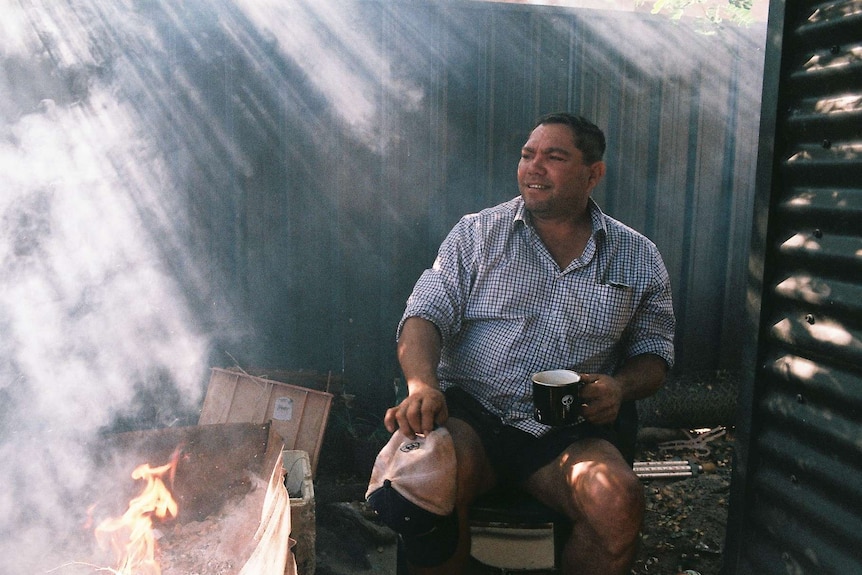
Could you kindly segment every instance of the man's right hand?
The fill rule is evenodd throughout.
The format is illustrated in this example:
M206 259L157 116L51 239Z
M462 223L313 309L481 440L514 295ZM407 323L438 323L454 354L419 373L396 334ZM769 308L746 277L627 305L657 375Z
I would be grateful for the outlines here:
M387 429L391 433L398 429L409 438L413 438L417 434L428 434L438 425L444 425L448 418L448 411L444 394L437 388L427 385L420 385L411 388L409 395L398 405L387 410L384 419L384 423Z

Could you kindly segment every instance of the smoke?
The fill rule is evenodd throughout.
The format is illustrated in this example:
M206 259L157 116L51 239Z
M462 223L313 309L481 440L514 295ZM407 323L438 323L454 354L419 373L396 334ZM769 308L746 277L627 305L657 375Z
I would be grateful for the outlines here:
M81 51L82 35L59 35L65 42L52 44L53 60L31 19L36 13L5 6L0 87L3 96L0 148L0 171L3 175L0 203L0 457L0 554L3 573L34 573L33 562L49 555L65 535L80 532L83 520L73 502L92 480L88 446L101 430L115 428L124 417L128 426L166 426L190 419L200 400L210 342L190 313L188 301L153 241L154 224L168 231L184 220L171 201L173 186L150 134L136 123L134 111L112 93L112 84L96 81L94 62Z
M422 89L398 76L395 66L382 55L375 39L369 36L362 21L362 5L333 2L283 2L279 0L239 0L237 4L258 32L271 39L280 54L296 64L331 108L349 127L353 136L370 148L379 149L385 136L380 131L386 120L381 117L377 96L380 89L390 97L392 108L409 112L419 110L423 104L424 96Z
M0 558L0 573L37 573L87 556L70 556L66 545L84 535L85 507L96 496L92 449L102 432L194 424L213 355L222 351L221 343L240 340L251 331L233 292L243 279L210 256L231 250L212 229L222 224L201 218L202 205L230 222L237 210L237 190L248 182L267 182L276 177L261 173L263 163L272 159L282 107L309 120L307 145L315 145L314 114L304 113L307 96L279 92L293 89L281 62L288 57L351 129L356 142L372 149L384 143L370 85L391 72L333 4L315 8L303 3L275 3L219 4L211 10L192 3L165 3L150 11L117 2L24 2L3 5L0 28L0 170L0 412ZM256 89L232 94L243 101L227 101L218 90L219 73L248 79ZM415 88L392 79L389 83L399 105L415 110L423 97ZM326 43L353 43L367 58L348 61ZM234 112L254 130L243 138L229 131ZM222 41L245 53L224 55ZM320 19L326 19L328 34L320 34ZM178 53L193 64L177 66ZM237 69L218 69L227 62ZM343 90L345 81L357 90Z

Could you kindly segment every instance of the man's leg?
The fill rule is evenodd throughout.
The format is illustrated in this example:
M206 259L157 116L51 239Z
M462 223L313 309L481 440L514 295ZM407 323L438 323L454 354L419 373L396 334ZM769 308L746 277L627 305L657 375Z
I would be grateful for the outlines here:
M459 518L459 542L454 556L439 567L427 568L410 567L410 572L416 575L457 575L463 572L469 559L470 547L470 534L468 518L469 508L477 496L494 486L494 475L478 435L467 423L451 416L446 424L454 443L456 453L458 494L456 506Z
M551 463L538 470L526 481L525 488L535 497L550 507L563 513L573 521L573 532L563 552L563 574L568 575L627 575L634 560L644 511L644 496L642 484L617 449L609 442L599 439L584 439L573 444Z

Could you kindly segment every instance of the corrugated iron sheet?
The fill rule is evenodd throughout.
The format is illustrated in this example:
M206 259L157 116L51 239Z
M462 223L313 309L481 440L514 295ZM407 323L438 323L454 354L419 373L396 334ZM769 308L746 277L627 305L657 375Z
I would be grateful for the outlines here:
M384 313L395 314L422 268L430 264L441 239L461 215L516 196L514 175L518 154L533 120L543 112L565 109L582 113L604 128L608 137L608 175L595 196L605 211L649 236L659 246L670 272L678 321L677 370L738 369L747 255L749 248L763 57L764 28L728 28L708 37L662 17L614 12L566 10L550 7L457 3L442 5L402 1L382 11L381 38L389 60L420 64L422 68L400 70L430 97L422 114L406 115L384 97L389 124L405 145L386 151L381 184L386 193L382 198L399 223L411 223L412 229L393 227L387 216L378 220L390 236L387 260L403 265L391 271L395 281L386 291L394 304Z
M678 371L737 369L752 211L764 26L727 27L708 37L661 15L511 4L412 0L342 0L337 11L325 2L280 2L270 8L275 35L261 30L237 3L188 0L135 3L133 12L162 51L142 50L123 32L131 23L123 5L87 0L70 4L74 17L43 23L61 37L79 37L66 31L82 26L122 64L117 93L164 152L166 176L180 184L170 200L178 205L176 238L163 233L162 211L142 209L160 251L204 325L216 332L219 362L231 363L223 349L242 365L341 372L356 394L381 411L392 399L388 383L400 374L394 352L394 330L411 288L458 217L515 196L518 152L538 114L561 109L577 111L595 120L608 133L608 175L596 197L606 212L648 235L659 246L670 271L678 323ZM182 277L190 260L206 271ZM321 40L314 50L298 40L305 37Z
M725 574L862 574L862 301L862 1L853 0L818 4L801 2L775 3L770 18L763 111L761 158L751 269L754 276L753 310L759 320L756 357L752 357L753 374L740 395L741 419L724 569Z
M272 190L245 189L240 222L246 227L236 268L248 271L248 301L268 301L282 315L257 318L272 345L258 348L263 364L328 370L340 368L362 398L385 393L385 384L401 374L394 359L394 331L409 292L423 269L431 265L440 242L460 216L516 196L516 162L533 120L540 114L564 108L582 113L604 128L608 136L608 175L596 197L606 212L648 235L660 248L670 271L678 320L678 371L738 369L752 212L765 26L729 27L714 36L704 36L663 16L486 3L398 1L348 2L355 27L389 69L369 69L368 89L361 95L374 106L373 146L359 141L344 122L325 114L313 116L313 124L289 107L279 111L287 127L278 135L286 152L285 178L268 182ZM288 83L306 103L320 97L292 76ZM303 281L281 281L300 268Z

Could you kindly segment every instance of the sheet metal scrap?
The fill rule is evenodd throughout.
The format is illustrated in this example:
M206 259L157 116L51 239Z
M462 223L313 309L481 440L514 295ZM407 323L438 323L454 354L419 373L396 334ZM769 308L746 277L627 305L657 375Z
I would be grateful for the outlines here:
M686 431L687 439L662 442L658 445L659 451L666 451L683 450L692 451L697 457L707 457L712 453L708 443L726 434L726 429L723 425L701 433Z

